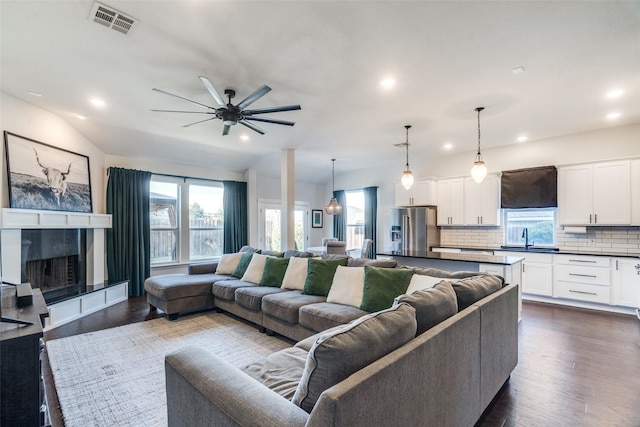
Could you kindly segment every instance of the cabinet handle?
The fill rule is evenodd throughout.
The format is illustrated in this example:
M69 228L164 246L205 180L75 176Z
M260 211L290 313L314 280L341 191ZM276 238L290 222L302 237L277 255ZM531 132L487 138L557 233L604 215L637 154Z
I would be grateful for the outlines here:
M525 270L525 264L522 264L522 271L524 274Z
M616 260L616 270L619 270L619 264L618 266L619 260Z
M597 276L595 275L577 274L578 273L569 273L570 276L586 277L593 278L597 278Z
M597 223L597 214L594 214L594 223Z
M483 224L483 218L484 217L480 216L480 224Z
M592 260L585 260L573 259L569 259L569 262L589 263L596 263L596 261Z
M592 221L592 214L590 214L589 217L589 222L591 225Z
M573 290L569 290L570 293L574 293L590 295L597 296L597 293L591 292L579 291Z
M477 220L477 224L478 224L482 223L480 222L480 218L478 215Z

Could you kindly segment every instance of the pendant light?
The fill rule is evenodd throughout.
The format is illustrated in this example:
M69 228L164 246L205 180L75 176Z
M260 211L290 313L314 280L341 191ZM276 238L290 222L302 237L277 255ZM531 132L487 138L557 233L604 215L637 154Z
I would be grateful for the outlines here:
M326 214L330 215L334 215L342 213L342 207L338 203L335 197L332 197L329 202L325 209ZM335 192L335 157L332 161L332 196Z
M405 169L401 178L401 182L403 186L408 191L412 186L414 182L414 178L411 171L409 167L408 154L408 149L409 145L408 138L408 132L412 125L405 125L406 133L406 140L405 144L406 150L406 162Z
M471 174L473 178L477 183L481 183L487 174L487 168L482 158L480 147L480 113L485 107L478 107L474 110L477 111L478 121L478 150L475 158L474 165L471 170Z

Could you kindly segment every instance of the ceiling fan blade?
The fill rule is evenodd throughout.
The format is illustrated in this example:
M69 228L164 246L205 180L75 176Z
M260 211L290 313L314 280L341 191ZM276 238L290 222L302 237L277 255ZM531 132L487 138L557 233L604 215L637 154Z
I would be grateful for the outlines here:
M191 111L171 110L165 110L153 109L150 111L155 112L161 112L180 113L185 113L204 114L215 114L215 112L207 111Z
M285 125L290 126L294 126L295 122L288 121L278 120L267 118L254 117L248 116L250 117L245 117L245 120L251 120L263 122L270 123Z
M240 121L239 123L263 135L265 134L265 131L258 127L250 123L243 120L244 121Z
M181 127L188 127L201 123L213 120L217 119L215 118L217 117L212 117L207 119L195 122L190 124L184 125Z
M218 104L222 107L223 107L227 106L224 100L219 93L212 84L207 77L201 76L199 76L200 80L202 81L204 85Z
M243 109L251 104L263 96L271 90L271 88L265 85L263 85L239 103L237 105L238 109Z
M224 136L229 134L229 131L231 126L229 125L224 125L223 131L222 135Z
M287 106L276 107L257 109L251 110L247 110L243 111L243 114L246 115L260 114L277 112L297 110L301 109L300 105L289 105Z
M178 98L203 108L216 110L214 109L216 108L207 105L196 102L180 96L178 95L173 94L160 89L154 88L151 90L158 92L174 97Z

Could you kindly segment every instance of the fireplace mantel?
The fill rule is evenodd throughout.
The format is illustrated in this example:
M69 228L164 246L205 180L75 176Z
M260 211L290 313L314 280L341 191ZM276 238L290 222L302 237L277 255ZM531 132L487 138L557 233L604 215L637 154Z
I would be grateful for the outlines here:
M53 228L57 229L66 228L76 228L99 229L111 228L111 214L105 214L83 213L73 212L55 211L3 208L1 212L0 228L5 229L42 229Z

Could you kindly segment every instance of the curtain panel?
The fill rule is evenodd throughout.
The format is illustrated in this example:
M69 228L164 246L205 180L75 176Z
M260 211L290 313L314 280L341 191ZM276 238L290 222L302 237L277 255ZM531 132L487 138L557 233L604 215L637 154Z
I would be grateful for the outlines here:
M223 253L234 253L239 251L243 246L248 244L248 216L247 211L248 207L247 196L247 182L223 181L224 189L223 201L224 227L224 236Z
M342 208L341 214L333 215L333 237L340 241L346 241L346 192L343 190L333 191L333 195L336 199L338 203Z
M540 167L503 171L501 179L501 207L513 209L524 208L538 208L557 207L557 170L555 166Z
M365 254L368 258L375 259L376 249L377 212L377 193L378 187L368 187L363 189L365 210L364 215L364 238L372 239L373 241L368 253L369 254Z
M112 215L112 228L106 230L106 249L108 278L111 283L129 280L129 296L139 296L144 294L144 280L150 276L150 209L149 205L151 172L118 168L108 168L109 175L106 194L106 212Z

